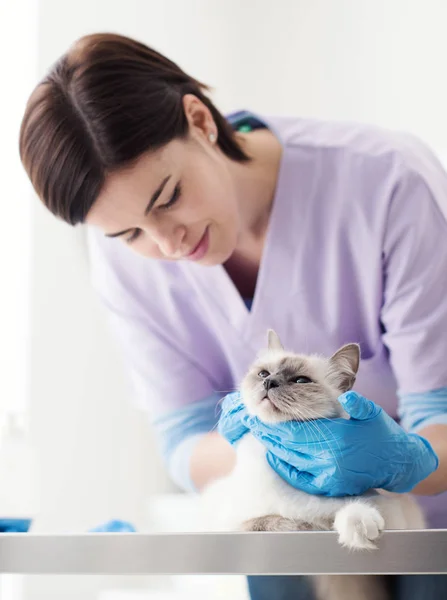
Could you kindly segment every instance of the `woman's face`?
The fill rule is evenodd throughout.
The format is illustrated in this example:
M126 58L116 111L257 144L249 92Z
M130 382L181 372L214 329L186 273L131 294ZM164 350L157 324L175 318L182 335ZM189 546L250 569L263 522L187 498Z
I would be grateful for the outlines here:
M200 127L191 126L187 140L174 140L157 152L144 155L130 168L109 175L97 200L87 215L86 223L98 227L108 236L117 237L138 253L150 258L173 260L195 260L204 265L222 264L230 257L236 247L240 225L239 209L231 173L231 162L209 138L210 133L218 134L214 123L205 121Z

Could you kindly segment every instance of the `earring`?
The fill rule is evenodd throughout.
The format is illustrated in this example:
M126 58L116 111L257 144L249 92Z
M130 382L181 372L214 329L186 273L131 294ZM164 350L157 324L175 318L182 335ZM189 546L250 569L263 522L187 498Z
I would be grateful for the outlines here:
M209 136L209 140L212 144L213 143L216 141L216 135L214 133L210 133Z

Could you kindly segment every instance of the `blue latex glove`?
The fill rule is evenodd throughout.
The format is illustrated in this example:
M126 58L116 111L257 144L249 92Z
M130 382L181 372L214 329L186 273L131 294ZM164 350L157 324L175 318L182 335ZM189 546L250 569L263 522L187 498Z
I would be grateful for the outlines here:
M395 492L408 492L437 469L439 461L429 442L416 434L409 434L402 428L380 407L373 402L354 392L350 391L339 397L339 401L351 419L320 419L309 422L293 421L275 424L265 424L257 418L247 414L239 393L232 393L223 400L218 430L233 445L249 430L267 449L267 459L271 467L292 486L308 493L327 496L359 495L372 488L379 488Z

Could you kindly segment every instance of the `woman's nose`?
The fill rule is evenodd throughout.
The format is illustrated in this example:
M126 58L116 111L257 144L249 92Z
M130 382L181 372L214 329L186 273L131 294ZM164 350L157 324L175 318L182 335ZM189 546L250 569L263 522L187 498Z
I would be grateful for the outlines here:
M150 235L158 247L160 251L166 258L171 259L181 258L182 254L182 247L186 232L184 227L179 225L171 228L165 227L158 227L151 230Z

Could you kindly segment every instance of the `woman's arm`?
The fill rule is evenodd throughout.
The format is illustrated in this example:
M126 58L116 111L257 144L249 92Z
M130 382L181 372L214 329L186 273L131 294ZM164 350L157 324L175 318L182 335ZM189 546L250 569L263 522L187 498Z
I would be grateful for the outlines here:
M439 462L438 469L417 485L413 492L422 495L434 495L447 490L447 386L439 389L422 393L404 394L399 394L400 398L398 413L401 426L409 432L416 433L428 441L438 456Z
M234 463L235 453L233 449L216 430L220 411L219 406L220 394L215 393L207 397L170 412L152 422L159 441L160 450L171 479L182 489L189 492L200 491L209 482L224 475L230 471Z
M200 491L209 483L213 480L224 476L233 470L236 458L235 450L217 431L205 434L197 443L192 452L190 460L190 473L191 479L197 490Z
M445 359L447 348L447 338L445 333L447 325L447 280L446 276L447 260L447 228L446 215L447 179L445 171L427 149L423 149L404 163L411 164L409 169L404 168L390 201L387 223L383 244L383 259L385 287L381 318L384 329L383 340L389 351L390 360L398 385L400 400L398 411L404 429L416 433L429 442L439 459L439 464L436 470L416 485L411 491L423 495L434 495L447 490L447 369Z
M443 424L434 424L426 427L417 432L419 435L429 441L433 449L436 453L439 459L439 464L438 469L417 485L412 491L412 493L423 495L432 495L447 491L447 425Z

